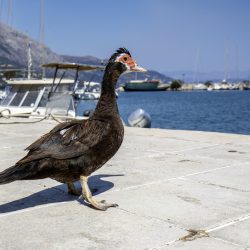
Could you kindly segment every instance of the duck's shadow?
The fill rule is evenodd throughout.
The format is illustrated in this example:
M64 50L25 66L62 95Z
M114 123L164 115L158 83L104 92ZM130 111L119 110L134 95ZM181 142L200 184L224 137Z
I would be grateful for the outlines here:
M26 197L10 202L0 205L0 213L6 213L34 207L43 205L48 204L64 202L76 200L79 197L71 195L67 193L67 186L63 184L49 188L43 190ZM90 177L89 178L88 182L93 196L104 192L110 189L114 186L113 182L108 181L101 178L116 176L124 176L122 175L95 175ZM79 202L85 204L82 199L79 199ZM79 182L76 187L80 188Z

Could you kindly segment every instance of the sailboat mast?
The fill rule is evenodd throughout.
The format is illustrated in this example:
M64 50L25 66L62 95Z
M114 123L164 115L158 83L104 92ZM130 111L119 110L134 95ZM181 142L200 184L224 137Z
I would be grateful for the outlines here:
M8 6L7 21L7 26L8 24L11 28L12 25L13 15L13 4L12 0L8 0Z
M225 48L225 60L224 64L225 62L224 69L224 79L227 83L227 81L229 77L228 73L229 69L228 64L229 57L229 53L228 48Z
M3 7L3 0L0 0L0 23L2 21Z
M41 57L42 65L45 64L45 53L44 36L44 1L42 0L40 0L40 19L39 36L39 40L41 44ZM42 78L45 78L45 69L43 66L42 71Z
M198 74L198 68L200 56L200 50L198 47L197 49L195 63L194 71L193 82L196 83L194 82L198 83L199 81L198 76L197 78Z
M28 42L28 48L27 55L28 67L27 71L28 69L28 74L27 78L30 79L31 79L31 70L32 64L31 49L31 42Z
M239 48L237 44L236 46L236 77L238 83L239 81Z

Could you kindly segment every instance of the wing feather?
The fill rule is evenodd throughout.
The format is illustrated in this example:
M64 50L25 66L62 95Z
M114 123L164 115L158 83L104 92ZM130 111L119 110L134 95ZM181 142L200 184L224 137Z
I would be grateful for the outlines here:
M61 123L56 126L48 133L44 135L34 142L24 150L28 150L31 151L35 150L40 147L43 143L47 141L52 137L58 132L65 130L66 130L71 127L77 125L83 121L74 120L76 121L73 121Z
M82 156L86 151L102 141L107 134L109 130L110 124L106 122L86 120L87 121L76 121L57 125L56 127L26 148L30 151L25 157L17 163L24 163L45 158L66 159Z

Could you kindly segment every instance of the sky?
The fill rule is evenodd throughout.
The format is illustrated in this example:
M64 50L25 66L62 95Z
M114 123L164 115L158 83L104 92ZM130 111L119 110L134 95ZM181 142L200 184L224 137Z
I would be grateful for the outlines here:
M43 12L44 34L43 38L47 46L57 53L78 56L92 55L101 58L108 58L118 47L126 47L141 66L163 72L188 70L192 71L197 70L204 72L232 70L250 71L250 34L249 30L250 20L250 0L70 0L0 0L0 20L29 35L36 40L40 40L40 13Z

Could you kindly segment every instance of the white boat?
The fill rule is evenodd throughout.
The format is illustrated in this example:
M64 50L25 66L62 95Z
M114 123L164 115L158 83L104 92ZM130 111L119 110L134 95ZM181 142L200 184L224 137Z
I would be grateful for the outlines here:
M127 82L125 82L124 89L126 91L164 91L170 86L168 85L163 83L162 84L160 80L150 80L146 79L144 80L131 80Z
M83 84L83 87L81 88L76 89L76 90L74 93L74 95L75 99L80 100L97 100L100 98L101 94L101 85L99 82L85 81L81 84ZM116 96L118 99L118 91L115 91Z
M7 94L6 91L4 91L0 90L0 101L5 98Z
M194 85L194 90L207 90L207 86L205 84L201 83L198 83Z
M55 70L54 78L44 79L29 79L27 78L23 79L19 78L6 80L8 85L7 90L7 96L0 102L0 116L9 116L40 117L55 117L63 119L72 118L76 118L76 109L73 96L78 82L78 72L80 71L104 69L102 67L82 64L68 63L51 63L43 65L43 67L54 68ZM63 74L61 78L57 78L57 73L59 69L64 70L76 70L75 79L63 79Z
M100 98L101 92L101 87L100 83L96 82L94 82L88 81L90 82L85 81L81 84L83 84L83 87L78 89L76 89L75 93L75 97L76 99L85 100L96 100Z
M213 90L221 90L221 83L214 83L213 88Z
M23 116L45 116L51 114L57 116L68 116L75 117L75 113L74 106L72 102L73 101L69 92L70 86L74 84L74 80L70 79L65 79L61 80L60 85L56 90L52 89L53 82L53 78L47 79L22 79L14 79L6 80L7 84L8 84L6 97L3 99L0 105L0 111L2 115ZM58 77L54 82L54 86L58 86L60 80ZM63 99L63 103L61 102Z

